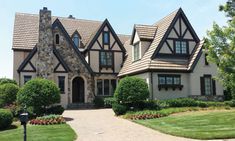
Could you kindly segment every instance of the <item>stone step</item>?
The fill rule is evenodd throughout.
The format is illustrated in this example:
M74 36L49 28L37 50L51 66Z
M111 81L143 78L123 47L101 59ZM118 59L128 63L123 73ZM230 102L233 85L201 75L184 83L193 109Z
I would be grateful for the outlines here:
M92 103L72 103L68 105L67 109L90 109L94 108L94 104Z

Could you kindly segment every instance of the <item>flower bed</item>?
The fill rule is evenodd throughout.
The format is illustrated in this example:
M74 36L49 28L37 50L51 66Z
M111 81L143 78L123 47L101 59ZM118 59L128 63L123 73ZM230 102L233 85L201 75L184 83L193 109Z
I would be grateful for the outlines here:
M29 123L33 125L47 125L60 124L64 124L65 122L65 120L62 116L58 115L47 115L49 116L37 117L36 119L30 120L30 121Z

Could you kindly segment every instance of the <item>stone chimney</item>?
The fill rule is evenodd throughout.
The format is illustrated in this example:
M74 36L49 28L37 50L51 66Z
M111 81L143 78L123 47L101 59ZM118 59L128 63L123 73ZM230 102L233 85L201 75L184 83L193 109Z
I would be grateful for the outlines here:
M43 8L39 13L39 35L37 47L38 58L37 63L37 76L49 79L51 79L54 77L52 76L54 67L53 66L53 41L52 26L51 15L51 11L49 10L45 7L43 7Z

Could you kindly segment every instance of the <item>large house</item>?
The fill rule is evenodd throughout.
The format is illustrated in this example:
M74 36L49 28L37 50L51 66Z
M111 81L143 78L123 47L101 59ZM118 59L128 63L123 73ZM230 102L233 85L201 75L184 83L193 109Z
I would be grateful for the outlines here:
M200 41L184 13L181 9L177 10L156 23L152 25L135 25L131 36L116 34L108 20L100 21L77 19L70 15L69 17L57 17L51 16L51 11L44 7L39 13L39 15L33 14L17 13L15 17L14 33L13 38L14 66L14 78L21 86L34 77L41 77L52 80L59 86L61 93L61 104L65 107L73 104L82 103L92 103L95 96L110 96L114 93L118 80L126 76L136 76L146 80L151 94L150 99L163 99L183 97L193 97L207 99L221 99L223 96L223 87L212 78L217 75L216 65L208 63L205 57L206 55L202 50L204 41Z

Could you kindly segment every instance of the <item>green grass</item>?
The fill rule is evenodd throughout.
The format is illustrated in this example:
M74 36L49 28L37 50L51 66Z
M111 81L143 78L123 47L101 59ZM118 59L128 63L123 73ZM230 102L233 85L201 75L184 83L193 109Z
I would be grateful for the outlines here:
M28 123L27 128L27 140L32 141L72 141L76 139L76 135L75 133L70 126L66 124L52 125L29 125ZM2 131L0 131L0 141L22 141L23 139L23 127L18 125L14 128L16 129L10 129Z
M224 110L222 111L208 111L192 112L180 114L172 115L165 117L156 119L142 120L135 120L134 122L138 123L151 128L154 129L158 130L164 133L167 133L172 135L185 137L199 139L216 139L235 138L235 110L229 110L231 111Z

